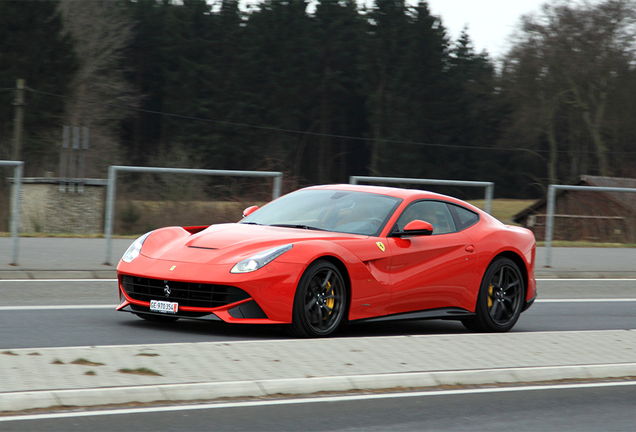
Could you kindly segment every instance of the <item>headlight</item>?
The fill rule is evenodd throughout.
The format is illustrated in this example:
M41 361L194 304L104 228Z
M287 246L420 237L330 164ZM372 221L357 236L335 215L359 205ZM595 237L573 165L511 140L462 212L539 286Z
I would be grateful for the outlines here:
M152 232L152 231L143 235L136 240L132 243L124 254L122 258L123 262L129 263L137 257L140 253L143 244L146 239Z
M271 249L265 251L244 260L238 263L232 268L231 273L246 273L258 270L284 253L290 250L293 246L293 244L290 244L281 246Z

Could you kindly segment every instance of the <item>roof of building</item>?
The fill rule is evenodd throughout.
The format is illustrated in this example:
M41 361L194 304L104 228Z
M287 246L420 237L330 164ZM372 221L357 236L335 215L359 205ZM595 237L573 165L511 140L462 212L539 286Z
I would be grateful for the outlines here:
M582 175L576 186L583 186L607 187L630 188L636 188L636 179L632 178L623 178L596 176ZM625 207L636 212L636 193L610 192L599 191L598 193L605 194L608 198ZM513 221L519 223L519 221L528 215L536 212L546 205L546 197L538 200L523 210L513 216ZM565 190L557 190L558 195L570 192Z

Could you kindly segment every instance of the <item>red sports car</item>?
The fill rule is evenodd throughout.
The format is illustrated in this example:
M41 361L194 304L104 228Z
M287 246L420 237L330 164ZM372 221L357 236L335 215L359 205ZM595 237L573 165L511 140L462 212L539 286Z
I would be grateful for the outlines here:
M460 320L470 331L501 332L512 329L522 312L532 304L537 293L534 275L535 239L529 230L504 224L464 201L431 192L384 187L352 185L328 185L305 188L286 195L260 208L250 206L240 222L199 227L166 227L144 234L129 247L118 265L120 304L116 310L131 312L147 320L166 321L187 318L250 324L289 324L298 335L307 337L332 335L345 321L376 321L406 319L441 319Z

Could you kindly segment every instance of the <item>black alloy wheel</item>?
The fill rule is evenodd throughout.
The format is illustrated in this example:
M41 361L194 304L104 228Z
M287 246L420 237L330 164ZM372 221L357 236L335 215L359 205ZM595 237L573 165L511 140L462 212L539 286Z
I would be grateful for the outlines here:
M471 331L484 332L505 332L511 329L517 321L521 313L525 296L525 282L517 264L508 258L500 257L492 262L487 269L482 282L477 302L475 317L461 321L465 327Z
M338 328L345 318L347 307L347 293L344 281L340 272L334 265L327 261L320 260L311 264L302 276L296 291L293 309L292 328L297 335L304 337L324 337L333 334Z

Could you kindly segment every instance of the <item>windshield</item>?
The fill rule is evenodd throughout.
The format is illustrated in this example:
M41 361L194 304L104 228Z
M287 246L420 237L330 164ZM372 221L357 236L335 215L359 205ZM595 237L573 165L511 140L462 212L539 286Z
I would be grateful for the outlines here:
M270 203L239 222L263 225L286 226L294 228L315 229L354 234L369 235L378 235L383 227L402 200L394 197L362 192L323 190L301 190L284 196Z

